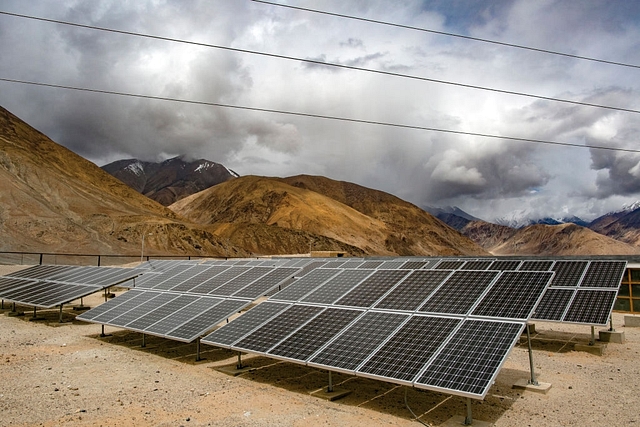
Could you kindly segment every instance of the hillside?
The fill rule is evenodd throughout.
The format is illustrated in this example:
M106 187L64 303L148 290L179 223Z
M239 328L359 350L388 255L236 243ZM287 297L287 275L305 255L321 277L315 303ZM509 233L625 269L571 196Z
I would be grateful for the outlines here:
M146 162L134 159L121 160L105 165L102 169L144 195L165 206L169 205L187 196L198 192L217 184L236 178L236 174L220 164L202 159L191 161L187 161L180 157L176 157L160 162Z
M170 206L177 214L203 225L213 224L217 234L229 239L235 244L249 248L264 246L268 241L274 239L286 244L283 249L273 246L275 251L306 252L310 250L345 250L354 255L479 255L487 253L469 240L422 210L389 194L348 183L334 181L323 177L295 177L282 179L247 176L223 183L181 200Z
M482 242L483 247L494 255L544 255L548 256L591 255L635 255L640 254L640 248L604 236L586 228L573 224L549 225L538 224L515 230L506 228L497 230L493 227L480 226L470 227L471 223L462 231L478 243Z
M188 223L168 209L135 191L88 161L54 142L0 106L0 236L0 250L7 251L60 252L103 254L140 254L142 233L154 233L146 239L147 253L205 255L245 254L245 252L222 242L204 227Z

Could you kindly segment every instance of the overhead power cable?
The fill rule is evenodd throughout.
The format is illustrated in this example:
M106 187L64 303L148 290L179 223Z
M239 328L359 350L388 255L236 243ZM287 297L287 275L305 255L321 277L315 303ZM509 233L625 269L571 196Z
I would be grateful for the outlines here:
M134 32L69 22L1 11L0 15L5 15L22 18L88 29L158 40L186 44L203 47L219 49L241 53L263 56L300 62L329 67L352 70L367 72L381 75L397 77L440 84L471 89L538 99L569 104L599 108L629 113L640 114L640 110L571 100L567 99L537 95L521 92L500 89L430 78L404 74L387 71L359 67L317 60L251 50L211 44Z
M21 84L102 94L172 102L195 105L219 107L223 108L276 114L308 118L322 119L361 124L435 132L477 137L508 140L510 141L536 143L558 146L584 148L633 153L640 153L640 149L634 149L562 142L491 134L430 127L387 122L317 114L273 109L227 104L214 102L190 100L186 99L130 93L89 88L13 79L0 77L0 81Z
M296 10L315 13L330 16L349 19L395 27L458 38L497 45L531 51L583 60L613 65L640 69L640 65L631 64L583 56L545 49L538 48L516 44L481 38L419 27L400 24L350 15L284 4L262 0L249 0L254 2Z

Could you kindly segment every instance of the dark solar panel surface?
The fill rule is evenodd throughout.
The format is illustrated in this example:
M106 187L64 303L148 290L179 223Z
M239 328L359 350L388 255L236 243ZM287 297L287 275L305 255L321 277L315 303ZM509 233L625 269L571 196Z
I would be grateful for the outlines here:
M206 269L189 278L185 280L181 283L171 289L172 291L177 292L189 292L193 289L203 284L203 283L221 273L229 268L229 266L219 265L210 265L202 264Z
M568 306L576 291L575 289L561 288L549 288L546 291L542 299L538 305L532 318L542 320L562 321L564 314Z
M156 309L162 305L178 297L177 294L162 293L123 313L116 317L103 321L104 324L115 326L125 327L129 323L139 318Z
M197 275L201 273L209 268L209 266L203 265L195 265L184 269L184 270L167 278L152 288L155 290L169 290L179 285L185 281L192 278ZM171 271L175 271L175 269Z
M406 314L379 312L367 312L314 357L310 362L314 364L327 366L350 371L354 370L405 321L410 317Z
M464 263L465 264L460 267L461 270L487 270L492 263L493 263L493 259L487 259L485 260L469 260Z
M248 285L272 271L274 269L270 267L254 267L249 270L228 281L228 282L210 292L209 294L220 296L230 296L239 291Z
M380 267L383 263L385 261L365 261L356 268L363 269L376 269Z
M234 265L196 287L191 289L190 292L208 294L212 292L223 285L227 282L239 276L249 270L252 267L240 266L236 266Z
M617 294L617 290L603 290L579 289L567 311L563 320L564 322L581 323L593 325L606 325L608 321Z
M419 310L423 312L448 313L455 314L465 314L469 312L478 299L486 290L500 273L495 271L466 271L458 270L453 273L436 291Z
M495 322L476 320L466 320L442 349L416 382L416 385L421 385L464 392L483 397L491 386L499 369L524 328L524 323Z
M160 292L150 291L146 291L138 293L135 291L128 291L131 292L136 292L136 295L132 298L125 299L121 304L119 300L123 297L117 297L112 300L106 302L102 305L109 304L111 309L105 311L97 316L90 317L92 310L78 317L85 319L93 321L93 322L106 324L113 319L138 306L160 295Z
M307 302L323 304L331 304L337 300L373 273L373 270L361 270L354 269L341 271L338 275L333 277L322 286L303 298L302 298L301 302Z
M290 268L280 267L276 269L273 269L265 275L239 291L232 295L238 297L254 299L264 295L269 291L276 287L284 281L293 277L293 275L300 269L292 267Z
M524 260L520 266L519 271L549 271L554 263L554 260Z
M460 268L464 265L465 261L463 260L443 260L434 267L434 269L455 270Z
M234 345L236 347L257 353L264 353L276 345L282 340L324 309L323 307L298 305L300 306L294 306L275 317Z
M206 296L200 296L197 300L190 304L185 306L179 310L150 326L146 328L145 332L156 335L166 336L171 331L200 315L222 301L223 299Z
M233 344L252 332L254 330L290 306L289 304L266 301L251 309L246 313L203 338L201 342L213 345L225 347Z
M528 320L535 306L544 292L553 275L553 272L507 271L502 273L494 285L490 288L488 292L473 311L471 315Z
M197 300L200 297L193 295L182 295L153 310L129 323L126 326L127 329L142 331L147 328L158 322Z
M279 344L268 353L271 355L275 355L283 357L305 361L315 353L320 348L355 319L364 312L359 310L346 309L328 308L310 321L304 326Z
M314 270L302 278L299 279L281 291L273 295L271 299L278 300L291 301L295 302L302 298L306 295L320 286L332 277L341 272L341 270L335 269L327 269L323 268Z
M409 274L404 270L377 270L371 275L334 304L339 305L361 307L365 308L370 307L401 280Z
M592 287L613 288L618 289L627 264L626 261L591 261L580 285L580 287Z
M116 298L111 299L90 310L83 313L76 317L77 319L82 320L89 320L93 319L102 314L130 300L143 294L145 292L141 290L131 290L121 295Z
M488 269L492 270L501 271L506 271L517 270L520 265L523 261L515 260L495 260Z
M209 331L219 323L223 321L243 308L250 304L250 301L242 300L226 299L215 305L208 310L184 323L180 326L167 333L166 336L175 339L183 341L190 342Z
M588 264L588 261L556 261L552 268L555 273L554 277L550 286L577 287Z
M429 263L426 261L407 261L398 268L403 269L421 269L427 265Z
M402 310L413 311L418 309L426 299L452 272L444 270L415 270L378 303L375 307L381 309Z
M460 322L460 319L452 318L443 318L427 316L414 316L391 337L358 371L377 376L410 382L414 379L427 361L431 358L450 335Z

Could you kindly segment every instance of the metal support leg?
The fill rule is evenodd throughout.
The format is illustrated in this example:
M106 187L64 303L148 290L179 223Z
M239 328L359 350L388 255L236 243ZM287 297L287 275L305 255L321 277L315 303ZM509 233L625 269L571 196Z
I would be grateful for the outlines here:
M328 371L329 375L329 384L327 390L328 393L330 393L334 391L332 377L332 372L330 371Z
M537 378L536 380L535 375L533 357L531 341L529 326L528 323L525 327L527 333L528 347L529 352L530 372L530 379L528 383L535 386L538 386Z
M83 301L83 297L81 297L80 300L80 307L84 307Z
M105 337L104 325L105 324L101 325L101 332L100 337Z
M105 287L104 292L104 300L106 303L107 299L107 290Z
M236 369L243 369L244 366L243 366L241 358L241 352L238 352L238 358L237 360Z
M589 344L591 346L595 345L595 327L593 326L591 326L591 338Z
M3 309L4 309L4 299L2 299L1 303L1 307L0 308Z
M59 314L59 323L63 323L62 312L63 314L63 304L60 305Z
M36 311L36 306L34 306L33 311L33 319L35 320L37 318Z
M197 350L196 361L200 361L202 360L200 354L201 347L200 344L200 338L198 338L196 342L197 342Z
M467 411L466 416L464 421L464 425L472 425L473 421L472 413L471 400L470 398L467 398L466 407L467 407Z
M12 307L12 312L16 312L16 304L17 303L13 302Z
M610 326L609 331L611 332L615 332L615 330L613 324L613 318L611 314L610 319Z
M142 336L142 343L141 347L146 347L146 334L143 333Z

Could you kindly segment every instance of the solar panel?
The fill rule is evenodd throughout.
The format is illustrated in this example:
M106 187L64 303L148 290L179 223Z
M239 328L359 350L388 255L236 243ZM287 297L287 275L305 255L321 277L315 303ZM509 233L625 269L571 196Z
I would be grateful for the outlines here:
M534 315L531 317L539 320L562 321L564 314L576 291L575 289L561 288L550 288L546 290L542 299L537 306Z
M250 333L258 327L289 307L289 304L266 301L251 309L246 313L203 338L201 342L217 346L226 347L230 346Z
M164 280L163 276L161 272L149 271L150 272L145 272L140 276L136 278L135 283L135 288L150 289L161 281Z
M2 277L4 278L0 278L0 297L2 294L2 292L14 289L17 289L34 284L36 281L32 279L20 278Z
M227 282L249 270L252 267L238 266L232 266L227 269L196 287L191 289L190 292L196 293L207 294L213 291Z
M102 320L102 323L114 326L124 327L129 323L143 316L156 309L162 305L178 297L180 295L166 293L162 293L156 296L155 296L133 308L119 315L119 316L104 320Z
M305 276L297 280L286 288L275 294L271 298L272 300L295 301L299 300L309 293L334 276L341 272L341 270L320 268L322 269L316 269Z
M103 310L103 312L97 316L89 317L90 313L94 310L98 310L98 308L90 310L90 311L82 315L81 318L92 321L96 323L102 323L104 324L147 301L160 295L160 292L150 291L145 291L136 294L133 298L126 299L121 296L117 297L110 301L108 301L101 305L109 305L109 310ZM119 299L125 299L121 304Z
M275 317L235 344L234 347L256 353L264 353L276 345L282 340L324 309L323 307L298 305L300 306L294 306Z
M303 302L306 302L324 304L331 304L349 291L374 272L371 270L355 270L344 270L338 275L333 277L322 286L300 300Z
M518 268L522 262L518 260L495 260L488 269L492 270L501 271L507 271L518 270Z
M339 305L361 307L370 307L401 280L408 275L409 272L405 270L377 270L334 304Z
M563 319L564 322L580 323L592 325L606 325L613 307L618 290L613 290L579 289L576 294Z
M416 381L415 386L419 387L451 390L460 393L467 393L477 398L483 398L496 377L499 370L524 328L524 323L497 322L477 320L466 320L445 345Z
M415 270L378 303L375 307L380 309L403 310L412 311L417 310L431 293L448 277L453 273L451 271L443 270Z
M186 306L196 301L199 297L192 295L182 295L153 310L131 322L125 325L127 329L142 331L147 328L167 317Z
M403 269L421 269L427 265L429 263L426 261L406 261L398 268Z
M255 281L234 294L232 295L235 297L255 299L265 294L286 280L291 279L296 272L299 271L299 268L294 268L278 267L262 277L259 278Z
M460 314L467 314L475 304L478 299L487 289L500 273L496 271L466 271L458 270L453 273L435 292L422 306L419 311L426 312Z
M346 261L341 260L339 261L331 261L326 264L325 264L324 268L331 269L338 268L345 264Z
M58 286L54 291L32 297L30 301L23 301L21 302L45 308L51 308L77 299L83 297L100 290L99 287L75 284L67 284L62 286Z
M580 287L592 287L613 288L618 289L620 285L622 277L626 268L626 261L591 261L580 285Z
M464 265L465 261L463 260L442 260L434 267L432 268L437 269L455 270L460 268Z
M210 330L216 325L250 304L250 301L242 300L226 299L215 305L208 310L196 317L189 320L166 334L166 336L180 341L191 342L197 338Z
M553 272L507 271L502 273L496 282L482 299L472 313L475 316L486 316L527 320L529 319L534 308L540 299L553 275Z
M519 268L519 271L549 271L554 263L554 260L526 260L522 262Z
M552 268L555 274L550 286L578 286L588 263L587 261L556 261Z
M68 270L70 266L52 265L37 265L29 268L14 272L8 276L18 278L43 279L52 276L58 273L58 272Z
M229 268L229 266L219 265L204 265L202 266L207 267L206 270L202 271L194 276L184 281L171 289L174 292L188 292L197 287L203 284L203 283L221 273Z
M359 267L364 262L361 260L347 260L341 267L341 268L346 269L355 269Z
M453 330L457 327L461 320L456 318L446 318L426 316L414 316L397 331L388 341L365 362L357 371L378 377L410 382L415 378L428 360L435 354L437 350L449 337Z
M465 264L460 267L461 270L487 270L491 265L494 261L491 259L481 259L479 260L469 260L464 263Z
M401 267L405 262L403 261L385 261L377 268L384 269L397 269Z
M83 313L76 317L76 319L89 321L122 304L134 298L144 294L144 291L138 290L132 290L125 293L107 301L92 309Z
M365 261L356 268L361 269L376 269L380 267L383 263L385 261Z
M179 285L187 280L191 279L195 276L205 271L210 268L210 266L202 265L195 265L187 268L183 270L176 274L173 274L169 277L152 288L155 290L169 290ZM176 269L173 269L172 272L176 272Z
M195 318L220 302L222 299L206 296L198 296L197 300L187 305L168 316L145 329L145 333L163 336L167 336L169 332L184 324L190 320Z
M275 347L269 351L269 355L302 361L306 361L311 356L321 347L356 318L364 312L359 310L346 309L328 308L310 321L305 325Z
M324 366L346 371L353 371L403 323L410 317L406 314L379 312L367 312L310 360L308 365L320 367Z

